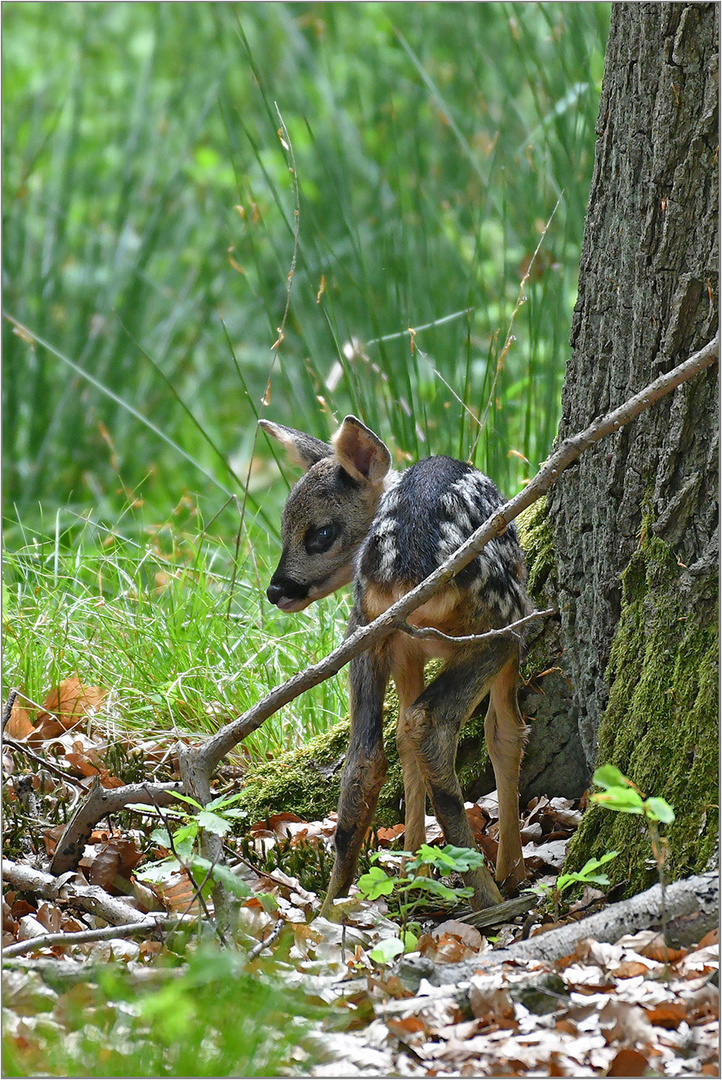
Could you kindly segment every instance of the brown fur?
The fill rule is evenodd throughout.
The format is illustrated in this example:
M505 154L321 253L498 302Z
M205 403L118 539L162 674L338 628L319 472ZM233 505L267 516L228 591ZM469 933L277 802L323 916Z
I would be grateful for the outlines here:
M454 767L460 729L488 692L490 699L485 724L486 741L498 784L500 825L496 878L507 887L516 887L525 877L518 816L518 781L526 729L518 708L516 692L520 644L514 635L505 635L486 642L459 643L410 637L398 631L351 662L350 678L351 734L339 801L335 864L322 913L328 912L335 898L347 892L354 878L360 848L371 822L387 768L382 739L383 698L389 677L393 677L399 697L397 743L404 779L407 848L415 851L423 841L427 794L448 843L462 847L475 847ZM283 555L268 591L270 598L285 610L298 610L353 578L355 557L374 521L386 486L399 478L390 473L390 454L379 438L355 418L347 416L330 445L278 425L262 424L308 471L291 492L282 516ZM499 619L484 602L484 591L462 586L457 578L408 616L411 626L435 628L452 637L482 634ZM374 620L411 588L412 582L367 579L357 571L355 605L347 633ZM483 867L464 876L474 890L473 906L482 907L499 902L502 897L488 870ZM524 571L520 561L497 552L521 602L528 605L523 589ZM424 689L424 666L431 657L443 659L443 670ZM322 552L314 549L327 541L317 526L339 532Z

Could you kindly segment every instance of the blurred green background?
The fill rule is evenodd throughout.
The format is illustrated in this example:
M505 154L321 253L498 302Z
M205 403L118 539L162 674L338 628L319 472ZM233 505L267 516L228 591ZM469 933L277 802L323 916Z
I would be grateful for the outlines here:
M510 493L547 453L555 431L591 168L608 12L607 4L283 4L9 3L3 9L4 311L31 333L3 320L3 447L6 526L65 506L113 518L134 499L162 517L188 492L209 518L231 492L241 495L284 305L297 228L298 254L285 333L273 372L267 416L325 436L345 411L355 411L392 443L400 460L437 452L470 455ZM497 371L522 274L558 201L513 326L514 339ZM262 463L271 453L262 438L251 482L252 504L263 502L276 472ZM290 137L301 197L297 209L289 153L281 144L276 103ZM411 338L404 330L454 317ZM235 529L229 513L217 527Z

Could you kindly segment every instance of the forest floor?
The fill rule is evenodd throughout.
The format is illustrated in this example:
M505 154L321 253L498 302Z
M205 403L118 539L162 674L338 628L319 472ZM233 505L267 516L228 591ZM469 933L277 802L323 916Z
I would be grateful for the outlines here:
M535 798L523 812L524 857L535 890L502 907L487 927L482 916L464 913L453 873L429 887L426 874L401 889L403 826L378 831L378 853L366 853L362 890L337 903L331 921L318 916L320 901L309 867L311 851L329 854L335 821L306 822L278 807L262 822L233 821L233 796L219 791L217 815L207 811L207 827L223 830L229 866L235 877L237 924L224 949L212 950L211 881L191 852L197 829L187 807L155 814L155 832L148 827L149 811L117 814L106 828L95 828L77 869L55 880L44 871L69 817L94 781L110 790L141 775L168 778L174 770L172 747L136 738L113 757L93 721L91 689L69 681L33 720L18 707L10 717L3 756L5 837L3 916L5 1075L95 1075L522 1076L718 1076L718 933L713 931L691 946L667 949L656 926L626 935L612 944L581 936L569 953L555 960L509 958L508 945L548 932L555 915L566 925L620 898L603 892L604 874L591 874L575 902L564 902L558 874L582 811L568 800ZM496 853L496 801L493 793L466 807L478 844L492 864ZM427 845L438 856L441 835L434 818L428 818Z

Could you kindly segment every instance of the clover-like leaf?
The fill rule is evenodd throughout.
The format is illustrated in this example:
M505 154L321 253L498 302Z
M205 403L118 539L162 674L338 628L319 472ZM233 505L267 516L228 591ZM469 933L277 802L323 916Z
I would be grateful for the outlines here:
M390 963L399 955L405 951L404 942L398 938L392 937L381 940L368 954L371 959L377 963L382 964Z
M675 815L673 809L666 800L660 797L649 797L643 804L645 815L663 824L669 824L675 820Z
M370 900L374 900L383 895L390 895L393 891L395 883L393 879L389 877L383 869L377 866L371 866L369 872L359 877L358 886L361 892Z

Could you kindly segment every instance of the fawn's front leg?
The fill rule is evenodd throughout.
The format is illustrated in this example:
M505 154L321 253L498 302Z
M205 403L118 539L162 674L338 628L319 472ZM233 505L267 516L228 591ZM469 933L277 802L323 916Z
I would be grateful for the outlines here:
M382 717L384 695L389 676L388 650L383 646L371 649L352 660L350 667L350 699L351 733L341 785L335 841L335 859L328 890L320 914L327 915L336 897L347 893L355 875L360 849L375 812L379 791L386 776L387 762L383 744Z
M482 699L489 685L519 649L511 639L501 638L491 645L468 646L460 650L448 663L445 669L426 689L407 713L407 727L415 748L420 768L429 790L436 817L443 830L447 843L457 846L475 848L476 844L465 813L461 789L455 771L455 761L459 734L463 724ZM484 866L463 875L466 883L473 887L472 907L479 909L499 903L502 897L488 869ZM510 787L518 782L518 772L508 777ZM515 828L518 834L519 824L517 816Z

